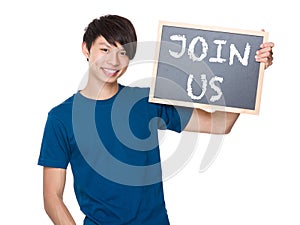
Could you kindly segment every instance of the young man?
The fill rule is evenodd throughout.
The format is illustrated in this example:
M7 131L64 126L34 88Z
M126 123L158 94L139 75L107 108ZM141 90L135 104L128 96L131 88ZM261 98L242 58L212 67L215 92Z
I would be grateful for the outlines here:
M164 200L157 133L157 129L169 129L177 132L188 131L223 134L229 133L239 115L235 113L229 113L221 112L209 113L199 109L193 109L148 103L148 88L126 87L119 84L118 80L125 72L136 51L136 34L133 26L128 19L115 15L107 15L94 20L88 25L83 38L82 51L89 64L89 75L86 87L75 94L49 112L42 143L38 164L44 167L43 171L43 189L45 210L55 225L70 225L76 223L63 201L63 195L66 177L66 168L70 163L74 179L74 190L81 209L85 216L84 225L96 224L115 225L127 224L146 225L167 225L169 222ZM272 52L273 42L263 43L256 57L258 62L264 62L266 67L272 65Z

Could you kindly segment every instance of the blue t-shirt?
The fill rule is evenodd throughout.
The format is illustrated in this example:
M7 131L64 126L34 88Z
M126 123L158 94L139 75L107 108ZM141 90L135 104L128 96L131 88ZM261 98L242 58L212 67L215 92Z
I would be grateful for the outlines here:
M84 225L92 224L119 225L123 224L138 225L165 225L169 224L163 193L162 179L158 139L158 129L169 129L180 133L185 127L192 113L192 109L151 103L148 102L149 88L125 87L120 84L118 94L107 100L94 100L86 98L78 92L49 112L44 132L38 164L44 166L66 169L70 163L74 179L74 190L81 210L86 216Z

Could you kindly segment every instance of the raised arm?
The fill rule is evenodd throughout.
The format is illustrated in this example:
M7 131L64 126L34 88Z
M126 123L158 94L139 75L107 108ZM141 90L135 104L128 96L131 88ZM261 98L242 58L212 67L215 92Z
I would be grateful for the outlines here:
M54 168L44 167L43 172L43 184L44 204L45 210L48 215L55 225L75 225L75 222L66 206L63 201L63 194L65 185L66 177L66 169Z

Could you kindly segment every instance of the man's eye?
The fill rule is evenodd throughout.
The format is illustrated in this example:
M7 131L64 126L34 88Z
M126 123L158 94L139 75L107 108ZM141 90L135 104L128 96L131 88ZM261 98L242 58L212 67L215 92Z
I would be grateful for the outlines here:
M120 51L120 54L124 56L128 55L127 54L127 52L125 51Z
M108 53L109 50L106 48L101 48L100 50L105 53Z

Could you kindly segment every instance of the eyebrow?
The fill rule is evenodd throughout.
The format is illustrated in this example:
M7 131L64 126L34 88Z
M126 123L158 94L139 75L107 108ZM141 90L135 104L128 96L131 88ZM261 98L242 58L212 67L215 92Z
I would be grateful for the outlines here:
M108 47L113 47L111 45L106 43L107 42L98 42L98 45L104 45Z

